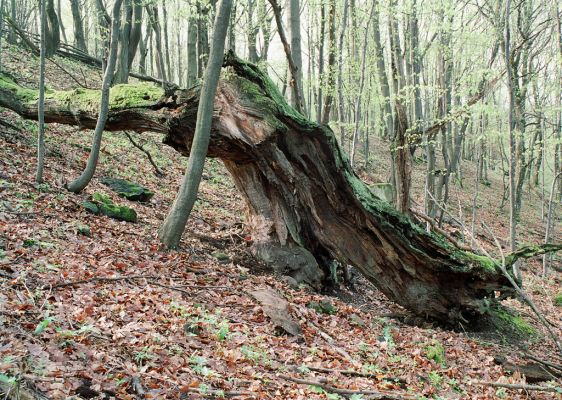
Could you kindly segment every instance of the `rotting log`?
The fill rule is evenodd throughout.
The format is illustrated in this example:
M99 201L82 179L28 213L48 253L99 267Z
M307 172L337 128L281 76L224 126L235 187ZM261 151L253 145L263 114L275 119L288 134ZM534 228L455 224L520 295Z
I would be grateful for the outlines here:
M270 79L256 67L229 54L225 59L225 68L216 95L212 130L208 156L221 158L247 204L247 222L251 228L254 254L269 264L278 272L319 287L334 260L354 266L391 299L417 314L445 321L470 320L489 307L498 292L507 295L514 293L494 260L457 249L439 234L430 234L374 195L352 170L346 157L340 149L330 128L307 120L288 105ZM195 127L199 91L198 87L187 90L168 90L142 85L119 85L112 90L110 109L106 130L153 131L164 134L164 142L184 155L188 155ZM93 128L96 122L98 94L80 88L72 92L52 92L47 95L45 121ZM3 74L0 78L0 106L8 108L29 119L37 118L35 91L22 88Z

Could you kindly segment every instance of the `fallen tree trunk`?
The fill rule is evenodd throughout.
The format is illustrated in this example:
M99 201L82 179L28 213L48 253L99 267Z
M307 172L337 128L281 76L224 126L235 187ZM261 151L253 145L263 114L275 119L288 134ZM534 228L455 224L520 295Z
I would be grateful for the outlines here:
M494 260L457 249L441 236L428 233L374 195L352 170L330 129L307 120L289 106L269 78L256 67L230 55L225 58L226 71L217 91L208 157L221 158L247 204L247 223L252 228L253 252L279 272L319 287L333 260L355 266L388 297L417 314L450 321L468 320L478 315L494 298L494 291L513 293ZM165 135L164 142L188 156L195 128L199 88L163 92L159 87L142 85L117 85L113 90L106 130L155 131ZM96 122L99 93L80 89L72 92L55 92L48 94L44 120L93 128ZM37 109L33 91L21 88L5 75L0 81L0 106L9 108L26 118L36 119Z

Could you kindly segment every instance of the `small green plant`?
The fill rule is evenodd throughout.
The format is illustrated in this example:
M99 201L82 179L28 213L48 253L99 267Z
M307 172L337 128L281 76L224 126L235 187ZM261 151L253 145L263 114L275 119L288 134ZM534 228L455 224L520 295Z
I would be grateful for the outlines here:
M43 320L37 325L34 331L34 334L37 335L41 334L55 319L54 317L51 317L47 314Z
M562 306L562 292L559 293L559 294L555 296L554 301L555 305L560 306Z
M195 373L204 377L210 377L219 376L216 372L211 369L207 367L208 360L204 357L193 355L189 360L192 369Z
M227 339L229 337L230 333L230 328L228 322L229 321L224 320L218 325L218 329L216 331L216 337L218 341L223 341Z
M309 374L311 371L305 364L301 364L301 366L299 366L297 370L303 375Z
M243 356L255 364L263 365L267 365L272 364L268 354L263 350L250 345L251 346L242 346L240 350Z
M435 339L431 344L425 347L425 355L427 359L432 360L444 367L445 365L445 350L442 344Z
M145 362L154 358L154 356L151 352L151 351L150 347L145 346L141 351L135 352L134 357L135 360L139 366L143 366Z
M439 373L435 371L431 371L428 375L428 379L431 385L438 389L441 388L443 382L443 378Z

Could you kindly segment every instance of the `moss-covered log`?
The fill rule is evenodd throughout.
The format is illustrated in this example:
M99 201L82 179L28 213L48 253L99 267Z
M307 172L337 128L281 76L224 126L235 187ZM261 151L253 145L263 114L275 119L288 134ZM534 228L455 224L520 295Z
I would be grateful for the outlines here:
M429 234L372 193L353 171L330 129L307 120L289 106L269 78L256 67L231 55L226 58L224 70L215 101L215 113L208 156L222 158L247 204L247 221L251 228L254 252L278 271L317 286L321 284L334 260L354 266L391 299L418 314L444 320L471 319L487 307L495 292L512 293L508 283L493 260L459 250L437 235ZM106 130L156 131L165 134L164 142L183 154L188 154L194 132L199 92L199 88L162 94L143 85L118 86L122 101L114 95ZM96 120L95 96L90 93L76 91L72 93L52 93L47 100L46 121L93 127ZM5 76L0 81L0 106L8 107L27 118L36 118L35 92L22 88Z

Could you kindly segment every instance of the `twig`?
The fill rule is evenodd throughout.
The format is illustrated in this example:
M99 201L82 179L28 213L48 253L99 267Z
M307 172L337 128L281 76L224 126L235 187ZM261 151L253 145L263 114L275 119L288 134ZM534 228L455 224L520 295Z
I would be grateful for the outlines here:
M282 374L277 377L300 384L317 386L329 392L347 396L356 394L361 395L368 395L370 399L385 400L405 400L416 399L416 396L407 394L399 394L395 392L391 393L387 393L375 390L360 390L342 389L317 381L307 380L296 378Z
M145 153L149 161L154 168L157 176L161 177L166 175L159 169L159 168L155 162L154 161L149 151L145 149L144 148L143 146L135 142L130 134L126 131L124 131L125 134L130 141L133 145L135 147L142 151L144 153Z
M496 387L513 389L517 390L534 391L555 392L554 393L558 392L557 388L553 387L548 387L537 385L513 384L494 382L478 381L474 381L471 383L478 385Z

